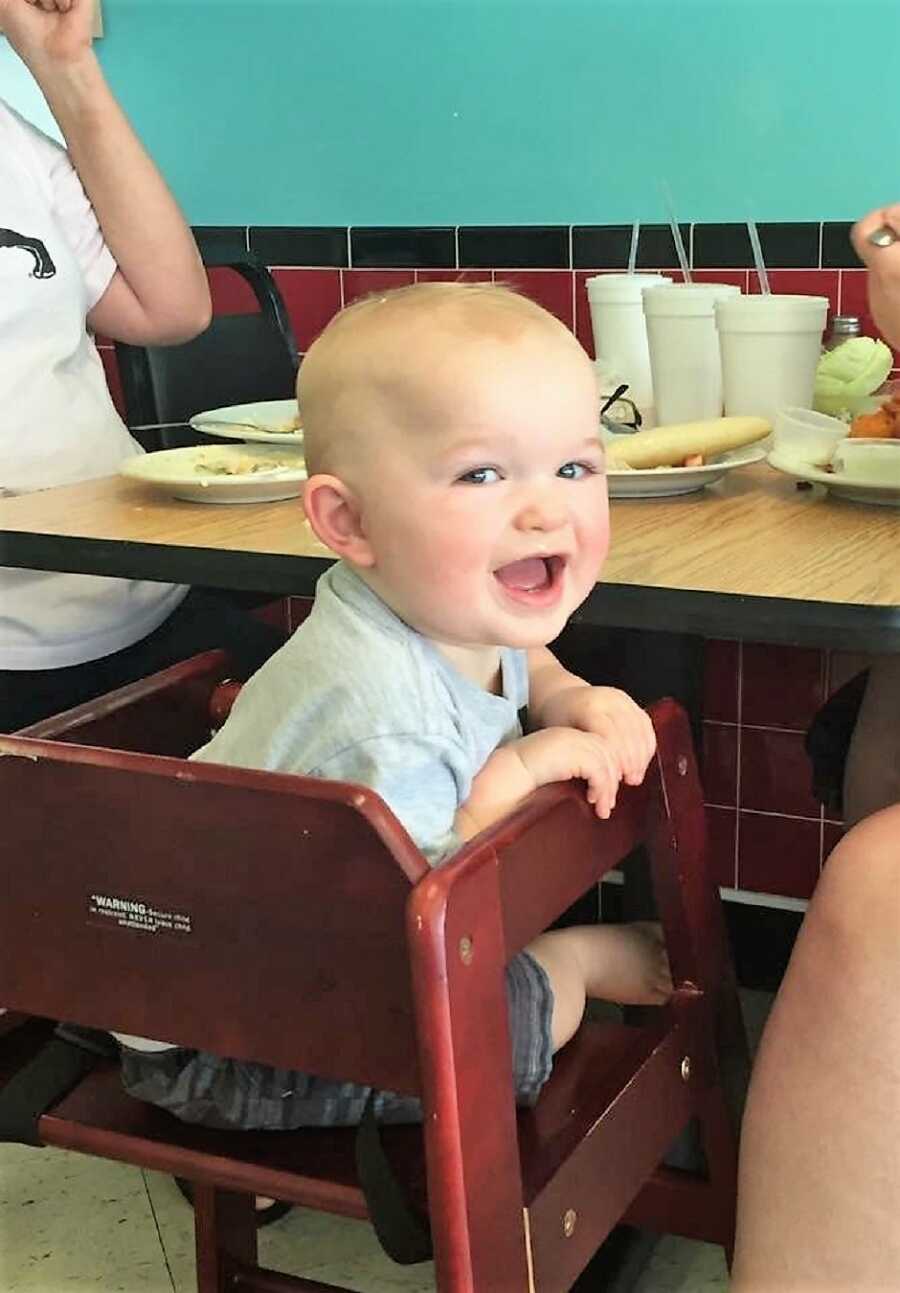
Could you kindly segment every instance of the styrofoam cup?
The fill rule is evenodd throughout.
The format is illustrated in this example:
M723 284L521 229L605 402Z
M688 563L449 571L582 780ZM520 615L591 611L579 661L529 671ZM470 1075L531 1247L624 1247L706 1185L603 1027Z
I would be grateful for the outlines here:
M710 283L660 285L646 289L643 296L656 417L657 423L663 425L721 417L723 400L721 357L714 310L715 303L741 294L736 285Z
M586 284L590 308L596 355L605 368L612 370L619 380L628 384L628 395L649 421L652 417L653 395L647 337L642 301L644 289L662 285L670 281L664 275L645 273L629 274L602 274L588 279Z
M721 352L725 414L759 416L773 421L778 410L786 407L812 408L815 375L829 304L827 297L802 295L761 294L732 297L716 302L715 312Z

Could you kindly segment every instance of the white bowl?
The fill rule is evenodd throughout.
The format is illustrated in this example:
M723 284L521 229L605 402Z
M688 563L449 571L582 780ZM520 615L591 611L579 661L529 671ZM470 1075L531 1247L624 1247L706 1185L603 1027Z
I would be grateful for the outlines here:
M842 420L804 408L783 408L775 414L773 438L775 450L787 453L813 465L829 463L838 444L847 437L849 427Z

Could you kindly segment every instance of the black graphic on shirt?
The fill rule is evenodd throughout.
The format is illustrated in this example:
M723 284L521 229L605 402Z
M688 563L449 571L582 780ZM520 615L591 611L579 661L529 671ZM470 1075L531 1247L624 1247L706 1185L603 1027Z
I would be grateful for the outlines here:
M41 240L23 235L11 230L0 228L0 249L7 248L24 250L30 253L34 258L34 267L31 273L32 277L40 279L52 278L56 273L56 267L45 246Z

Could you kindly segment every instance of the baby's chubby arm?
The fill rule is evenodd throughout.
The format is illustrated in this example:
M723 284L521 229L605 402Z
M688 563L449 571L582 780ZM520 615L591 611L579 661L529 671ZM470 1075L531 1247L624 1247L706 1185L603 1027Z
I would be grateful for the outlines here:
M582 779L588 783L587 797L600 818L608 818L614 807L622 769L612 745L601 736L567 727L553 727L534 732L502 746L495 750L474 779L469 797L458 809L453 828L460 838L467 840L505 815L538 787L558 781Z
M547 648L534 648L528 652L530 701L529 714L531 727L568 727L595 734L608 742L621 765L622 775L627 784L640 785L656 750L655 733L648 714L623 691L611 687L593 686L566 670Z
M607 818L614 807L620 780L639 785L656 750L655 734L648 715L624 693L614 688L594 687L564 669L547 649L529 650L529 720L540 729L495 750L475 778L468 799L457 811L454 827L460 838L468 839L506 814L538 787L559 780L584 779L588 784L587 798L601 818Z

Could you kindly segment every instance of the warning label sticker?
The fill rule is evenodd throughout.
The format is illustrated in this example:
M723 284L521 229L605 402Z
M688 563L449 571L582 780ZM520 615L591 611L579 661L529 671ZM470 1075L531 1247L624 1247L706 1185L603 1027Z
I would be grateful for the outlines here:
M158 909L142 900L107 894L91 893L88 898L88 912L94 923L111 924L121 928L136 930L147 933L162 933L188 935L192 933L192 921L189 914Z

